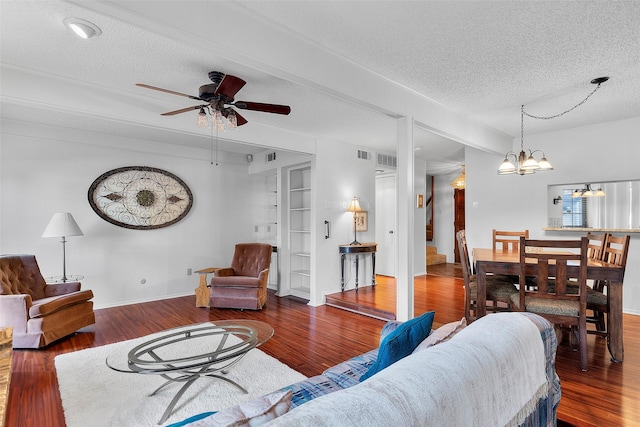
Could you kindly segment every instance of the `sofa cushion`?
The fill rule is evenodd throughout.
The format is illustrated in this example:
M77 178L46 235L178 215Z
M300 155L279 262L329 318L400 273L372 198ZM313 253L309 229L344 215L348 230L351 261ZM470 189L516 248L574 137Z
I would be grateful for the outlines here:
M260 285L260 280L258 277L240 276L221 276L212 278L211 283L212 287L233 287L254 288L258 288Z
M342 389L342 387L331 379L321 375L318 375L285 387L278 391L292 391L291 409L316 398Z
M322 375L332 380L343 388L347 388L359 383L361 378L376 360L378 353L378 349L374 349L361 355L359 355L339 364L325 370Z
M33 301L33 305L29 309L29 318L35 318L47 315L56 311L75 304L88 301L94 297L92 290L85 290L63 295L39 299Z
M292 394L291 391L282 392L280 391L230 407L207 417L197 420L190 424L189 427L238 427L249 426L253 427L263 425L283 414L288 411L291 403Z
M462 330L467 325L465 316L460 321L454 322L449 323L442 326L431 333L416 347L413 353L420 351L434 345L447 341L452 338L455 334Z
M435 312L431 311L420 316L402 323L400 326L386 336L380 346L377 358L373 365L369 369L359 380L363 381L408 355L429 335L433 322Z

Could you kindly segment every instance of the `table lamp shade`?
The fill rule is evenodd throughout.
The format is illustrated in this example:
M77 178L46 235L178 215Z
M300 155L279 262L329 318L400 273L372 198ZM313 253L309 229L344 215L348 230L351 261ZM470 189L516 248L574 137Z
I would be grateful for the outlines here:
M83 232L82 231L70 213L55 213L44 231L41 237L55 237L82 236Z
M349 208L348 206L347 212L353 212L353 221L354 239L351 245L358 245L361 243L357 241L357 213L362 212L362 208L360 207L359 200L355 195L350 203Z
M357 212L361 212L362 210L359 203L359 199L356 197L354 197L351 201L347 211L350 212L356 213Z

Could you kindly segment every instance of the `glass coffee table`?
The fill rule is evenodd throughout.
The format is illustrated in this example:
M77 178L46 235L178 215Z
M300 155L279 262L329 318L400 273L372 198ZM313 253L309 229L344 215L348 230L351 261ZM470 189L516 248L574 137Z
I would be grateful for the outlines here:
M110 354L106 360L107 366L115 371L131 374L159 375L167 381L150 394L151 397L168 385L177 382L184 384L173 397L158 424L164 423L172 413L174 407L188 388L198 379L204 376L224 381L233 385L245 393L248 393L241 385L224 375L251 350L268 341L274 334L273 328L264 322L249 320L226 320L222 321L214 321L210 324L201 324L171 329L149 336L149 339L129 350L123 349Z

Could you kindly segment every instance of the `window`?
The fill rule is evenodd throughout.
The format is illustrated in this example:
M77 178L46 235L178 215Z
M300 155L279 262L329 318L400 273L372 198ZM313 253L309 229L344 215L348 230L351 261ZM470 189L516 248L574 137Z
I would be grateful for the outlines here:
M563 209L562 212L562 227L587 227L587 207L586 198L582 197L572 197L573 191L569 189L563 189L562 196Z

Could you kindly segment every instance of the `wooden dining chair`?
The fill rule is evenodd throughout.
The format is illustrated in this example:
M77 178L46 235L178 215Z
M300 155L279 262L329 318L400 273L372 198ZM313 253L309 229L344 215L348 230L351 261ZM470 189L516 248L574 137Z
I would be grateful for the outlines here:
M588 330L588 333L601 333L604 329L604 317L598 310L594 309L593 305L599 306L606 297L604 294L600 295L597 292L603 293L603 281L598 280L591 283L591 289L596 291L596 294L587 289L587 308L588 312L587 317L587 323L594 324L596 325L596 331ZM602 258L606 240L608 233L596 233L588 232L586 236L588 241L587 254L587 259L600 261ZM587 286L589 286L590 282L588 279Z
M520 237L520 282L525 284L527 276L535 277L537 286L529 288L525 286L520 286L518 294L512 296L513 307L520 311L533 312L545 318L556 325L570 326L572 332L577 336L580 355L580 366L583 372L588 368L586 336L587 332L586 320L587 294L586 278L587 274L587 238L583 237L579 240L531 240ZM578 268L574 270L566 267L576 264ZM575 284L577 288L571 289Z
M588 290L587 299L587 309L592 310L594 314L590 321L596 325L596 330L590 332L604 337L608 337L608 333L607 324L610 304L607 289L607 281L601 280L594 283L593 289ZM611 234L607 234L603 246L601 257L602 261L619 266L623 268L623 276L627 259L630 239L630 235L620 236L615 236Z
M456 233L465 288L465 317L468 324L477 318L477 285L476 276L473 272L470 260L466 238L465 230L461 230ZM487 306L487 311L493 312L502 311L509 311L511 308L511 296L518 293L518 291L514 284L503 276L487 276L486 281L486 302L492 302L492 306Z
M598 260L602 259L605 243L608 233L596 233L588 232L586 236L588 241L587 256L588 259Z
M529 238L529 230L527 229L520 231L507 231L492 229L493 251L514 252L518 252L521 237ZM519 278L515 275L503 277L508 279L513 283L518 283ZM535 282L530 278L526 286L535 286Z
M529 238L529 230L519 231L505 231L493 229L492 231L493 245L493 249L502 251L517 252L519 248L520 241L520 237Z

